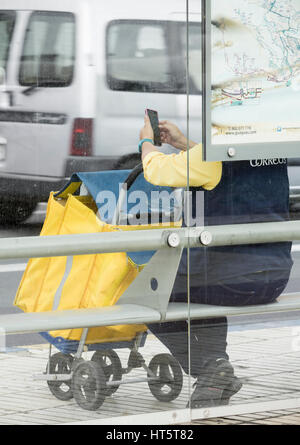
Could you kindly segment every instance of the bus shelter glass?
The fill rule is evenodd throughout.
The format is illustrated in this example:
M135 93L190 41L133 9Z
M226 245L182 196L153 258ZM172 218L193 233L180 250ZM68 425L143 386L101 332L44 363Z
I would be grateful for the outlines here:
M205 424L205 417L217 418L215 423L230 423L232 413L244 414L233 420L239 423L267 423L266 407L271 411L291 407L296 410L299 387L297 364L299 357L298 339L299 325L299 310L282 310L287 302L294 303L293 309L299 309L297 298L299 288L298 271L298 241L285 241L293 236L287 224L283 238L277 237L284 226L292 220L299 220L296 195L289 180L298 163L289 164L284 156L271 156L267 159L257 150L252 160L235 160L234 155L225 161L201 162L195 163L196 151L201 152L201 146L190 130L189 169L189 185L191 197L191 230L197 223L197 209L203 208L203 227L199 227L201 248L189 248L188 298L190 303L190 341L191 379L191 417ZM232 1L225 4L215 1L210 3L215 7L211 25L214 29L212 63L214 80L212 113L215 133L214 143L224 138L231 144L238 139L250 144L260 133L269 140L276 137L281 140L283 150L296 135L297 119L294 106L297 95L297 31L297 2L274 1L270 2ZM269 62L262 58L263 51L246 51L253 39L264 41L264 50L271 54L273 44L277 41L276 56L268 69L260 64ZM282 117L290 121L290 125L272 126L269 120L282 110L289 110ZM201 303L202 320L196 320L196 309L192 303ZM241 22L250 39L238 39ZM231 7L239 23L226 19ZM271 107L274 97L280 97L280 107ZM244 118L256 121L243 128ZM270 107L270 113L260 114L266 104ZM268 242L257 235L263 229ZM241 79L246 73L250 76L244 84ZM193 105L191 87L190 110ZM291 23L296 25L291 35ZM284 46L287 41L294 49ZM273 42L267 46L267 37ZM227 69L221 69L225 61ZM284 126L285 138L281 132ZM256 421L258 413L262 418ZM270 78L265 78L267 70Z
M35 8L4 11L0 16L6 23L0 31L4 36L2 64L6 69L5 93L10 100L0 109L0 146L5 156L0 162L0 178L5 177L5 195L0 197L1 237L27 237L100 234L110 241L111 253L72 252L64 256L35 258L27 251L24 259L4 259L0 268L3 277L1 314L19 313L39 315L67 310L90 310L104 310L103 314L117 314L112 306L118 304L125 316L109 321L87 329L75 325L68 328L45 325L43 332L7 335L1 330L2 371L6 387L17 399L13 416L6 419L10 423L26 422L23 412L27 410L31 423L58 424L94 419L100 423L111 417L142 415L146 423L151 423L161 411L172 422L174 412L185 409L189 400L189 352L186 310L188 304L186 283L182 294L185 311L179 311L185 335L182 343L180 331L175 333L180 345L179 356L168 343L170 335L160 337L161 325L173 328L173 317L163 324L170 300L182 252L175 235L175 247L153 250L150 241L158 230L179 231L184 223L183 196L187 185L186 162L182 168L183 178L173 180L163 165L180 152L163 138L160 146L145 141L139 152L139 140L152 138L152 131L145 118L145 109L157 110L159 121L173 122L186 134L188 125L186 48L187 12L185 0L146 3L133 1L114 0L109 4L86 2L62 10L49 3ZM191 25L191 52L193 94L199 98L200 86L197 76L200 16L198 6ZM115 243L115 237L120 235L129 240L128 251ZM200 140L199 124L200 109L196 109L193 122ZM10 357L18 362L12 375ZM32 401L38 399L38 413ZM55 408L59 403L59 416Z
M0 327L1 373L4 391L3 402L8 409L13 408L10 394L14 393L13 414L5 411L4 422L53 424L93 420L104 423L108 420L140 415L145 423L174 423L174 412L179 423L208 416L215 416L214 407L222 408L222 417L240 404L249 404L250 411L259 399L271 410L279 400L282 408L296 404L298 389L297 375L299 325L296 312L268 313L274 300L283 301L285 294L298 293L298 243L277 242L214 246L214 226L220 231L238 233L246 223L279 223L298 218L297 194L288 181L292 174L297 179L297 162L290 166L283 157L229 162L202 162L202 149L201 2L180 0L147 5L142 2L114 0L107 6L85 3L86 15L75 8L62 12L49 5L35 10L13 10L12 4L0 16L6 24L0 30L3 35L2 68L5 64L5 85L1 83L0 136L1 238L102 233L110 241L111 253L72 252L66 256L30 259L32 251L27 251L26 258L1 259L1 314L54 312L67 309L98 310L113 314L117 303L124 313L122 320L88 328L45 328L43 332L9 335ZM145 113L146 109L158 111L162 146L140 140L153 138ZM161 229L168 230L170 247L153 250L149 243ZM121 249L115 239L120 235L129 242L128 249ZM176 234L189 241L182 253ZM286 7L287 2L273 2L273 11ZM254 314L254 307L267 305L264 314ZM194 246L195 234L201 235L201 245ZM233 317L233 310L238 310L241 315ZM193 304L202 304L200 312Z

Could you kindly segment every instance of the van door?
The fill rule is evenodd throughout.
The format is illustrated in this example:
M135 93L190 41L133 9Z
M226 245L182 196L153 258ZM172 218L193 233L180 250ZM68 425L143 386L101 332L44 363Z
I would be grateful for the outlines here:
M9 97L6 90L7 66L9 52L14 29L16 21L16 11L0 11L0 109L8 106L9 102ZM0 131L1 144L0 147L0 163L2 163L6 160L7 142L3 135L1 131Z
M0 108L0 134L7 140L7 147L6 158L0 162L0 173L20 174L28 176L50 178L60 177L64 175L66 157L69 152L72 127L72 114L78 107L78 101L76 95L76 82L74 77L75 55L75 14L68 12L40 11L0 11L0 22L6 26L6 41L11 35L12 24L14 19L15 31L8 56L6 86L9 102L6 107ZM5 54L5 47L7 43L1 46L1 52Z

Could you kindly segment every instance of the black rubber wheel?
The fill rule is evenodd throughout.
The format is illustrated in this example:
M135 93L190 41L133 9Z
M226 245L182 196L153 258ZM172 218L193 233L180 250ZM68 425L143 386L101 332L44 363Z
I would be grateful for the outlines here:
M59 352L50 357L49 363L47 369L50 374L70 374L72 369L73 360L72 356L68 354L64 354ZM47 381L48 386L51 392L57 399L65 401L69 400L73 398L73 394L71 386L71 379L64 381Z
M100 364L104 373L107 382L112 381L118 381L122 379L122 367L120 359L117 353L113 350L99 350L94 353L91 360L96 362ZM116 392L120 385L116 385L112 386L106 386L106 396L109 396Z
M74 398L79 406L84 409L93 411L99 408L104 402L106 395L106 378L101 366L97 361L93 361L79 363L74 370L72 380L72 387Z
M179 364L175 358L169 354L159 354L154 356L150 362L148 367L153 373L157 379L157 380L148 381L148 385L151 392L156 399L163 402L169 402L177 398L182 390L183 382L183 376L181 368ZM148 372L148 378L150 378L150 374Z
M19 201L13 200L11 201L0 201L0 224L5 225L16 225L21 223L28 219L34 210L37 204L37 201Z

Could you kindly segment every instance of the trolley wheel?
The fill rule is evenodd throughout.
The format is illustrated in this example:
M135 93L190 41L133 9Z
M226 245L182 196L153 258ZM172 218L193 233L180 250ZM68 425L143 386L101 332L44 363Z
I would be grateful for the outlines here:
M92 361L79 363L75 368L72 379L72 387L74 398L79 406L87 410L91 410L92 411L98 409L104 402L106 395L106 378L101 366L98 362Z
M100 351L96 351L92 356L91 360L96 362L100 364L104 373L107 382L112 381L118 381L122 379L122 367L120 359L117 353L113 350L102 350ZM106 386L106 396L109 396L116 392L120 385L116 385L112 386Z
M150 362L148 367L157 378L157 380L148 381L148 385L151 392L156 399L163 402L169 402L177 398L182 390L183 382L183 376L181 368L178 362L172 355L168 354L159 354L154 356ZM148 372L148 378L152 377Z
M73 359L71 355L59 352L50 357L49 362L47 367L47 371L51 374L71 374ZM48 386L51 392L57 399L65 401L72 399L73 395L71 385L71 379L64 381L53 381L51 380L47 381Z

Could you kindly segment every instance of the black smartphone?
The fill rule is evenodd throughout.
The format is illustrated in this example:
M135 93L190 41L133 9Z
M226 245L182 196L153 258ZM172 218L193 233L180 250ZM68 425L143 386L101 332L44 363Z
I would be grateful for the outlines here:
M146 109L146 112L149 117L151 125L153 130L154 136L154 145L157 146L161 146L162 144L160 136L159 123L158 116L158 112L154 110L148 109Z

